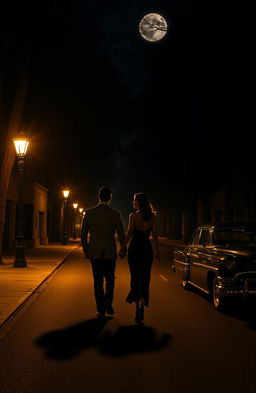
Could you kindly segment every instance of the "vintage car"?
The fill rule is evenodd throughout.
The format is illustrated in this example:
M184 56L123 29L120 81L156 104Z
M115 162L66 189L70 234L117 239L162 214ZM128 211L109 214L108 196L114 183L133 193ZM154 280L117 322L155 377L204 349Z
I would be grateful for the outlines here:
M213 304L216 309L226 308L225 307L231 298L240 297L246 298L250 296L256 295L256 223L252 222L223 222L221 223L209 224L198 227L195 231L189 245L176 247L174 253L173 270L180 276L182 284L185 289L192 285L206 293L212 296Z

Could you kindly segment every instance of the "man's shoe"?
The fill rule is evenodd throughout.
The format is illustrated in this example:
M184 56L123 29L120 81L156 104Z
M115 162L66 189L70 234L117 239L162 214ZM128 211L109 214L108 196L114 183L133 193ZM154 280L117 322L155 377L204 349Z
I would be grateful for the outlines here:
M115 313L114 309L111 303L109 302L107 302L106 305L106 310L107 314L112 315L116 314Z

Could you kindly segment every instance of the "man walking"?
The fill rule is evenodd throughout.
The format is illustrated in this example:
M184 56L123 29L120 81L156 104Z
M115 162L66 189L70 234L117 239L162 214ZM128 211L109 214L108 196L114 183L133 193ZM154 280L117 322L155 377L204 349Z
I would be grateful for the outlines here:
M108 187L101 187L98 195L99 201L98 205L87 210L83 222L81 234L81 240L84 253L86 257L91 260L92 269L94 280L94 291L97 309L97 316L104 318L106 312L110 315L114 315L114 310L112 305L113 299L115 280L115 271L117 254L115 238L116 231L121 245L125 236L120 212L111 208L110 204L112 200L112 190ZM104 288L104 280L105 282L105 291Z

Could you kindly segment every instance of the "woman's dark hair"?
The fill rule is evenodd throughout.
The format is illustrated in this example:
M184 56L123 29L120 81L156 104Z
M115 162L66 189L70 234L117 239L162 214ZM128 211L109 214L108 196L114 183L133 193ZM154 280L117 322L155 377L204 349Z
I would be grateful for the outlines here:
M135 200L137 200L140 208L140 211L142 215L144 221L149 221L154 215L154 211L152 206L146 194L144 193L136 193L135 196Z

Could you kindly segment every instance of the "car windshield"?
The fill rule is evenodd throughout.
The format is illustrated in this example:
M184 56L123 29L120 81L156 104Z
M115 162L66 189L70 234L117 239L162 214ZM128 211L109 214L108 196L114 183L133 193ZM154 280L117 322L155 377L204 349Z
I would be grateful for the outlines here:
M238 246L245 246L256 247L256 231L246 229L246 228L224 228L220 229L216 229L213 233L212 239L213 243L213 245Z

